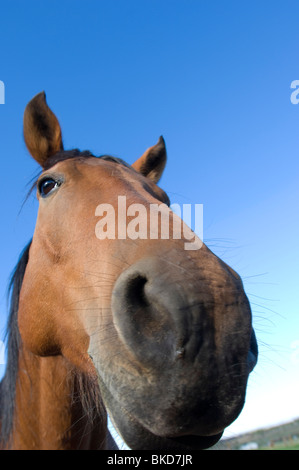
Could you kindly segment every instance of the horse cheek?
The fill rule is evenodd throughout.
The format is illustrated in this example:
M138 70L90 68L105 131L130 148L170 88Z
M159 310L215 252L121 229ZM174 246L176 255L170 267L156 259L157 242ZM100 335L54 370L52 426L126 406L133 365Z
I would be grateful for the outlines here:
M37 293L39 289L29 289L24 282L20 295L18 321L21 339L24 346L31 352L40 356L47 356L60 354L60 349L55 332L56 329L53 321L54 316L50 306L47 310L41 301L40 303Z

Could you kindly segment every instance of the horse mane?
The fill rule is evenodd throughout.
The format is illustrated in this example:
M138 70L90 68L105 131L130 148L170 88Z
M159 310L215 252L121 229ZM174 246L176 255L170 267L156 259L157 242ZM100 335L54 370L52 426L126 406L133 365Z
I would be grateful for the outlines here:
M87 158L94 157L94 155L89 151L81 151L78 149L71 149L73 150L65 151L63 150L59 152L48 158L44 167L44 171L49 169L57 163L68 159L80 157Z
M18 358L20 342L20 336L17 319L18 315L19 298L22 284L29 257L29 251L31 244L31 240L25 247L13 272L10 280L8 292L10 299L10 304L9 313L5 337L7 340L7 361L5 374L0 384L0 447L6 447L13 428L13 420L15 400L15 393L18 370Z
M89 151L81 151L78 149L71 149L73 150L63 151L59 152L47 159L46 166L45 164L44 170L48 170L57 163L73 158L99 158L107 161L111 161L115 163L121 164L125 166L130 167L125 161L119 158L109 155L104 154L98 157L94 155Z

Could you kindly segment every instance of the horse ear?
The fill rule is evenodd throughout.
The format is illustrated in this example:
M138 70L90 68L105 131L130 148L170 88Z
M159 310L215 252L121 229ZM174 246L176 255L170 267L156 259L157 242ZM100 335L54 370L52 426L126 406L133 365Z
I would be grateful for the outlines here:
M63 149L61 130L58 120L47 104L45 92L41 92L34 97L27 105L24 113L23 128L25 143L30 153L37 162L44 168L47 159Z
M132 167L143 175L147 177L157 184L161 177L166 164L167 155L166 150L165 142L162 136L158 140L157 144L147 149L143 155L135 162L133 163Z

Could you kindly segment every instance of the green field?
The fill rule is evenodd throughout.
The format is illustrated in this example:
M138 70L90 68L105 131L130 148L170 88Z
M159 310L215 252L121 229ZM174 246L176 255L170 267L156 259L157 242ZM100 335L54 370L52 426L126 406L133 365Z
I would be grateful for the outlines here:
M296 441L292 441L284 443L284 442L279 443L275 443L273 446L261 448L261 450L299 450L299 442L297 439Z
M246 444L253 444L252 448L259 450L299 450L299 419L277 426L265 429L261 429L231 438L221 440L217 445L212 448L214 450L242 450Z

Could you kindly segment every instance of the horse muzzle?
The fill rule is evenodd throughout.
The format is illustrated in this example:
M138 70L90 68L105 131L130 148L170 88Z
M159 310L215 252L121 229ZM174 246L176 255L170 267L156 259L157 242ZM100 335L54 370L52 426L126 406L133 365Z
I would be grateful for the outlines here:
M115 284L112 296L113 321L120 340L130 355L143 368L144 373L130 380L130 385L123 387L123 396L118 398L131 416L137 416L138 421L146 428L155 434L163 437L185 439L186 435L209 436L221 434L225 427L235 420L243 407L248 376L256 363L257 347L254 333L251 324L251 313L249 303L241 285L229 273L224 287L212 287L200 274L194 281L194 272L188 277L188 266L173 266L164 259L148 258L135 263L121 274ZM219 298L219 289L226 293ZM182 270L186 272L182 282Z
M166 261L155 258L148 258L138 262L127 269L121 274L115 284L112 295L112 308L114 325L122 342L143 365L152 369L174 365L179 362L192 363L196 362L203 349L216 355L217 348L226 346L226 334L235 337L235 343L245 343L245 350L241 352L247 356L245 360L249 373L254 367L257 356L257 345L254 332L251 327L251 314L249 304L244 292L235 284L227 288L234 292L228 292L228 296L235 297L217 306L218 301L210 285L203 279L195 280L185 275L185 283L181 271L182 267L172 267ZM239 337L234 330L234 326L238 326Z

